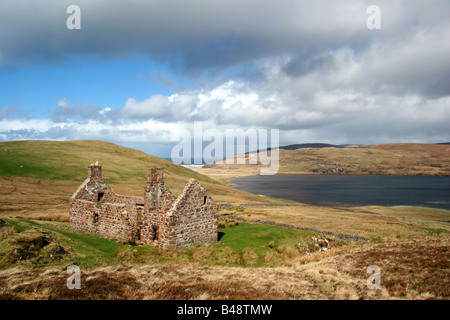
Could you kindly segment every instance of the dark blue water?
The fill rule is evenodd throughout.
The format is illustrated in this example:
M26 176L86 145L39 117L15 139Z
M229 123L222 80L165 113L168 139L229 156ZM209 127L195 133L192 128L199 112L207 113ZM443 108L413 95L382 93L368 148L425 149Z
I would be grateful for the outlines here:
M437 208L450 209L450 177L410 176L349 175L308 175L297 174L293 175L252 176L229 179L235 188L253 193L305 203L323 205L341 205L358 206L369 205L392 206L400 205L423 206Z

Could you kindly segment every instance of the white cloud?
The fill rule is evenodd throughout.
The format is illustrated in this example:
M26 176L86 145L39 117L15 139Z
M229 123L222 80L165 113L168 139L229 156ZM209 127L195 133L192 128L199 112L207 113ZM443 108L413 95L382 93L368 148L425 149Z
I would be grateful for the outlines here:
M0 132L4 132L12 130L20 130L27 129L29 130L34 129L40 131L45 131L53 125L53 121L46 119L16 119L12 120L0 120Z
M124 107L120 112L120 117L131 118L145 118L147 119L152 118L164 121L174 121L186 119L192 111L197 107L198 100L197 94L186 92L182 93L169 96L154 95L149 98L139 102L132 98L127 99Z
M104 116L113 109L109 108L104 108L103 110L99 111L99 114L103 116Z
M67 99L63 97L64 98L59 99L57 103L57 106L60 107L69 107L71 104Z

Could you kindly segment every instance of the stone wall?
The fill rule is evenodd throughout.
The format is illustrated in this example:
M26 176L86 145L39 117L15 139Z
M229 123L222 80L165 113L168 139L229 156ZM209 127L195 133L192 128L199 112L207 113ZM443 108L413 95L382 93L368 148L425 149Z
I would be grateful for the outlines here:
M156 168L148 169L147 184L145 188L144 199L145 208L144 209L145 214L141 222L141 244L157 246L158 247L164 247L168 246L168 238L170 231L169 221L167 217L167 213L173 205L175 198L168 188L164 185L163 174L163 170Z
M140 229L140 224L142 217L144 213L144 199L141 197L136 197L126 196L114 194L110 202L113 204L125 205L130 220L130 224L132 225L135 230ZM135 240L138 240L137 235Z
M217 204L213 201L211 197L207 195L206 191L197 180L190 179L182 193L177 199L168 214L169 222L171 228L169 236L169 244L171 247L182 248L205 244L209 244L217 242L218 233L217 224L219 214Z
M128 197L115 194L112 188L106 182L102 180L101 170L101 166L89 166L88 171L88 177L69 200L70 209L69 218L71 228L75 230L82 230L100 235L104 237L117 239L124 242L137 240L138 236L138 227L136 223L137 217L138 205L143 206L143 199L136 197Z
M123 242L127 242L137 238L137 231L132 222L128 213L127 207L125 204L109 203L96 203L89 201L77 199L71 201L70 217L69 218L71 228L75 230L82 230L100 235L107 238L113 238Z

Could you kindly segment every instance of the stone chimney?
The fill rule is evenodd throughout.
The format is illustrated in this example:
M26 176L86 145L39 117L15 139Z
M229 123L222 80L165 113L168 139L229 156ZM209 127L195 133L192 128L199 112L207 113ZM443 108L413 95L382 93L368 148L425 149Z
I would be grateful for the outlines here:
M88 178L90 178L92 180L101 180L102 178L102 167L99 165L90 165L88 168Z
M144 197L145 209L144 207L145 212L153 212L161 209L161 203L160 198L162 194L163 189L165 189L163 178L163 168L149 168L147 172L148 174L147 179L147 183L144 189L145 189Z
M163 177L163 169L161 168L149 168L147 172L148 176L147 177L147 185L157 185L164 184Z

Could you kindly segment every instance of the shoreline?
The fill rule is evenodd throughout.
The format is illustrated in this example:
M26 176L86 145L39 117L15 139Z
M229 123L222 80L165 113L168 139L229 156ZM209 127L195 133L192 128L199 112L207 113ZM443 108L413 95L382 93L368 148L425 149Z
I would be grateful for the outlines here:
M207 168L189 168L189 169L206 176L213 177L226 177L225 180L242 177L251 176L259 176L259 170L254 170L248 171L235 169ZM333 176L410 176L437 177L450 177L450 175L442 175L418 173L414 174L401 174L383 173L379 174L359 173L334 174L330 173L312 172L302 172L289 171L285 172L278 172L274 175L310 175ZM213 171L223 171L219 173Z

